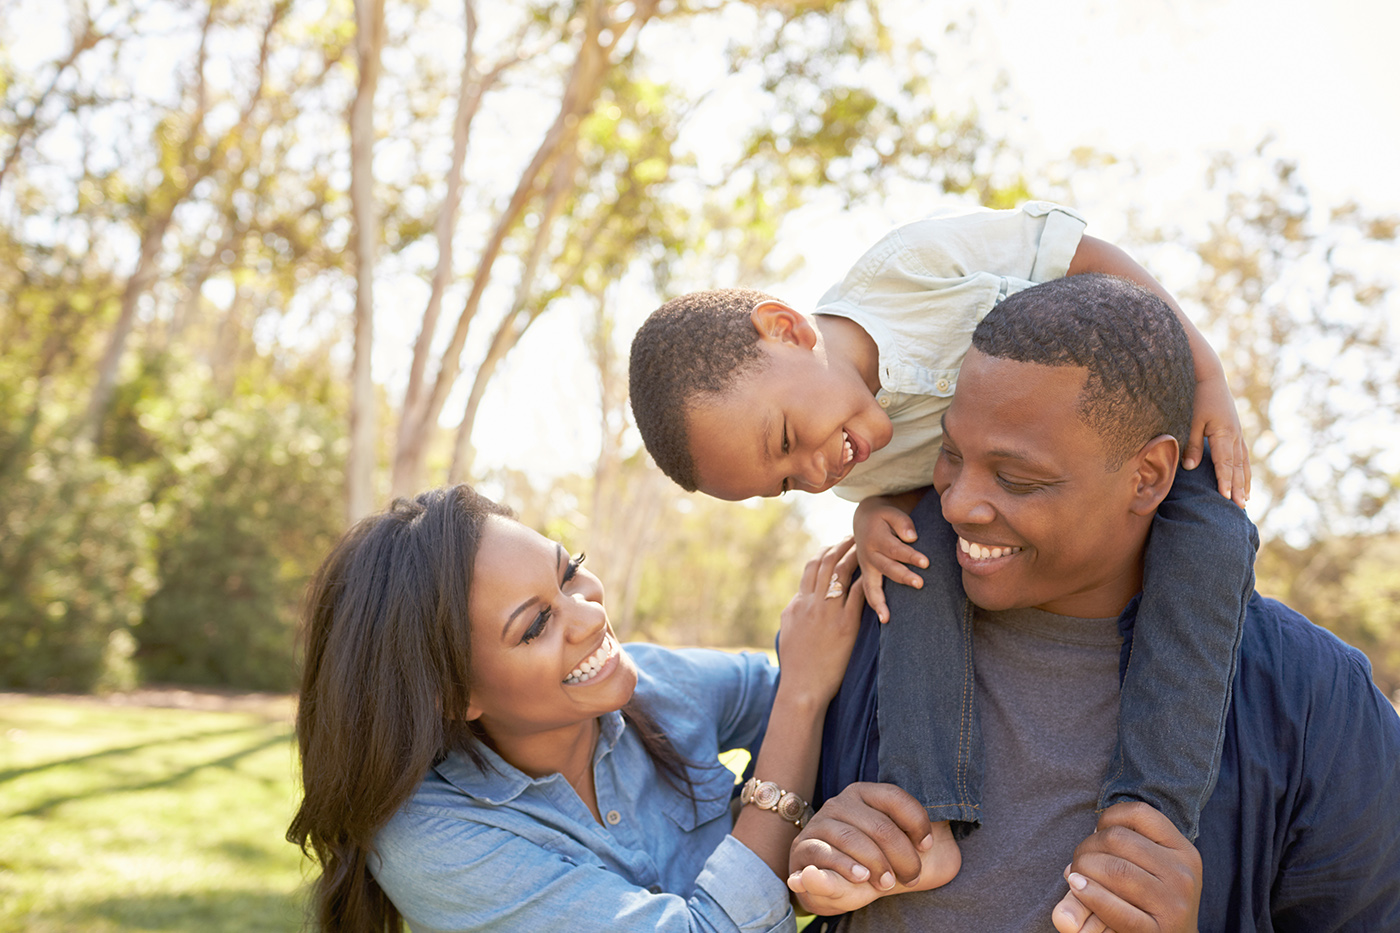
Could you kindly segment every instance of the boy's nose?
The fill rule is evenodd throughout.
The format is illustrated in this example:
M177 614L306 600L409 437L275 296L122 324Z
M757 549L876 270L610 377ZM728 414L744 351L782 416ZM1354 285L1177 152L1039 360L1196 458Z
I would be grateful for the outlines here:
M829 476L824 455L817 451L809 461L799 477L799 481L806 487L806 491L820 491L826 488Z

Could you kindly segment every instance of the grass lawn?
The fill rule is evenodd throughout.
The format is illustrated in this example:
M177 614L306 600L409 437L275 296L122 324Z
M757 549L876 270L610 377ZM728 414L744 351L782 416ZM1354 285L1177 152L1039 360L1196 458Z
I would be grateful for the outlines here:
M301 930L304 861L283 837L295 804L294 753L290 702L262 703L243 712L123 705L92 699L0 694L0 933L255 933ZM739 773L747 762L746 752L725 755L725 763Z
M302 861L299 852L282 838L294 805L294 748L287 708L237 712L119 706L91 700L8 695L0 700L0 933L105 933L109 931L294 931L301 928Z

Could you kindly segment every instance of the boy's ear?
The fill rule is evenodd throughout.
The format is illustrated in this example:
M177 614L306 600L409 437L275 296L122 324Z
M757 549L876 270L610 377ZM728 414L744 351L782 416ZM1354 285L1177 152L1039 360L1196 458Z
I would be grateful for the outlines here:
M1168 493L1173 484L1180 455L1179 443L1173 435L1165 434L1151 439L1133 458L1135 486L1131 509L1134 514L1149 515L1157 508Z
M751 321L761 338L810 349L815 345L817 335L814 327L806 317L780 301L770 299L759 302L751 311Z

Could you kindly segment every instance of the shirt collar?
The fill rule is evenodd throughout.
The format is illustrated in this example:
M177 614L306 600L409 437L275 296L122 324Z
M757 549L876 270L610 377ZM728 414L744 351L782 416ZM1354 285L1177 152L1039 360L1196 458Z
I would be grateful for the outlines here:
M477 766L467 754L459 751L452 752L433 769L445 780L467 795L489 805L501 805L514 799L533 786L540 786L563 779L561 774L554 773L538 778L532 778L504 760L495 751L479 742L475 748L485 763L484 769ZM601 723L598 744L594 752L594 765L610 753L625 730L625 722L619 710L600 716Z

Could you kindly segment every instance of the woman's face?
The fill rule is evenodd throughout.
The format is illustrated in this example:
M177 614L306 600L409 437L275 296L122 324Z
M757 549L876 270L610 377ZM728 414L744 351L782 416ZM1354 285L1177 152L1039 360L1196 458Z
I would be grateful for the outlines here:
M587 721L625 706L635 690L638 675L632 661L619 647L602 604L602 582L569 557L562 547L515 521L495 516L486 519L474 567L469 603L473 677L469 711L495 740L545 732Z

